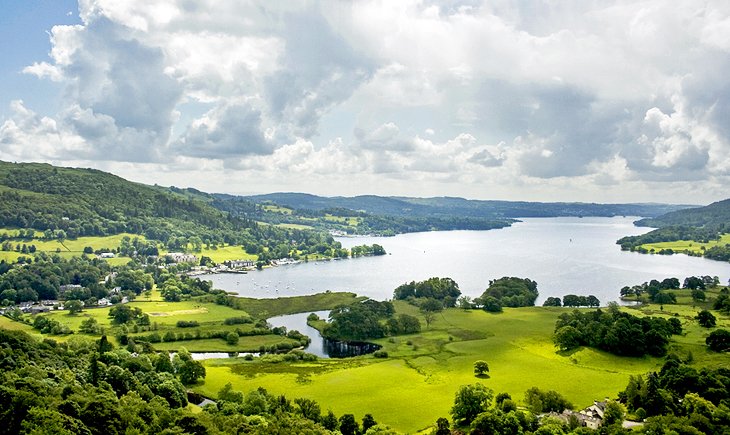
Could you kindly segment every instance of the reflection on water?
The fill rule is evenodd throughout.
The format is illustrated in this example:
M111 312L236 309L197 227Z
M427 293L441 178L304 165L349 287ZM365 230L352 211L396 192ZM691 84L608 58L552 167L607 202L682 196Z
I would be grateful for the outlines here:
M272 317L267 320L272 326L285 327L289 330L296 330L311 338L311 342L305 349L306 352L316 355L321 358L339 358L356 356L371 353L381 348L381 346L371 343L357 342L343 342L324 339L317 329L313 328L307 324L307 317L311 314L310 312ZM327 319L329 315L329 311L316 311L313 313L322 319Z

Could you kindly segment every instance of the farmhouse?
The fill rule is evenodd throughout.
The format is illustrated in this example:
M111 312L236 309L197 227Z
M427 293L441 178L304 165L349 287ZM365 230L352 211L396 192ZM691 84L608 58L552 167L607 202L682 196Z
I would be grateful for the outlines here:
M571 420L579 422L581 426L596 430L602 425L606 405L609 399L602 401L594 401L594 404L580 411L566 410L559 414L554 412L545 415L548 416L557 418L569 424Z

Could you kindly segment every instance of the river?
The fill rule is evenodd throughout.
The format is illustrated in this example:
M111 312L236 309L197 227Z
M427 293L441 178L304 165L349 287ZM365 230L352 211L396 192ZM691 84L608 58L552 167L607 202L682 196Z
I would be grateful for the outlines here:
M376 243L383 245L389 255L334 261L301 263L251 272L245 275L235 274L202 275L201 279L211 279L216 287L237 293L242 296L262 298L303 295L327 291L348 291L380 300L392 298L394 288L405 282L433 277L451 277L458 283L463 294L473 297L479 296L491 280L504 276L526 277L536 281L540 294L537 305L550 296L561 297L566 294L596 295L603 304L618 299L620 288L654 279L700 275L718 276L724 284L730 276L730 264L684 255L663 256L623 252L615 242L623 236L642 234L651 230L634 226L630 217L590 218L526 218L508 228L486 231L447 231L404 234L393 237L359 237L339 239L345 247Z

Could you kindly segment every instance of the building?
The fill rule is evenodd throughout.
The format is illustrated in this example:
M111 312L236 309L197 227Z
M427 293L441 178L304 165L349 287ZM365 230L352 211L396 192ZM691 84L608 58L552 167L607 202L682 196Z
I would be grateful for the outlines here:
M229 261L224 261L223 264L230 268L235 269L241 268L254 267L255 263L251 260L231 260Z
M607 398L603 401L594 401L594 404L582 410L576 411L566 409L561 413L552 412L544 416L547 416L557 418L568 424L577 421L580 425L591 429L596 430L602 425L606 406L609 399Z
M176 252L166 253L165 257L169 260L175 263L198 263L198 259L195 255L191 254L182 253Z
M71 290L76 289L81 289L82 287L81 285L75 284L67 284L59 286L59 297L63 297L67 291Z

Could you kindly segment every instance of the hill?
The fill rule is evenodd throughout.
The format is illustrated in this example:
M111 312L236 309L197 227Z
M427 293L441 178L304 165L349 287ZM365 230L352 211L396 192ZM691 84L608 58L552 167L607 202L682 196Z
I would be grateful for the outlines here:
M468 200L463 198L449 197L416 198L404 197L386 197L370 195L350 197L323 197L314 195L297 193L274 193L270 194L242 197L258 204L269 202L295 209L319 210L340 208L380 215L425 217L429 216L448 217L452 216L490 218L548 217L569 216L658 216L671 211L680 210L691 206L683 205L651 204L618 204L574 203L558 202L554 203L538 202L482 200Z
M642 219L636 222L636 226L643 226L659 228L664 228L670 226L683 226L710 229L719 232L725 233L730 232L730 198L702 207L686 209L667 213L657 217Z
M56 167L48 164L0 162L0 227L30 228L47 232L47 238L75 238L81 236L104 236L122 233L139 234L167 245L171 249L185 248L190 244L227 244L244 245L254 253L260 253L264 247L273 249L284 243L291 244L292 240L304 245L332 244L331 237L320 234L262 225L243 215L233 216L212 206L206 195L193 189L187 190L139 184L99 170Z
M681 252L693 255L700 255L712 259L726 261L730 260L730 248L726 242L727 236L722 236L730 232L730 198L701 207L675 211L653 218L647 218L634 222L638 226L654 227L658 229L639 236L625 237L616 242L626 250L633 250L641 252L655 252L665 254Z

